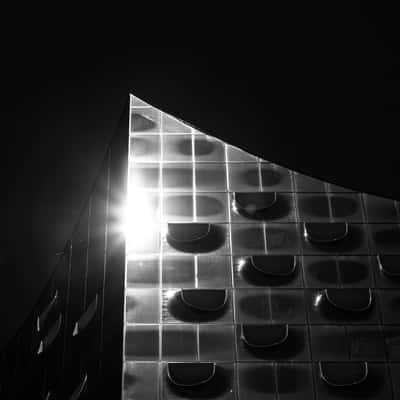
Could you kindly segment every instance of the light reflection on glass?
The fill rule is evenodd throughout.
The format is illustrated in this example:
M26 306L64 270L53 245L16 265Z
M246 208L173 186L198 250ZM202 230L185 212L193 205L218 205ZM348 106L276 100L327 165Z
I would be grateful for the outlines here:
M234 212L238 214L238 210L236 204L237 203L233 200L232 199L231 205Z
M246 263L246 258L242 257L238 260L238 271L240 272L242 270Z
M322 299L323 296L320 292L315 298L314 302L314 306L317 307L318 307L318 306L320 303Z
M129 188L128 199L125 208L123 226L126 239L126 243L128 251L139 251L145 248L154 237L155 232L159 231L158 210L152 206L152 201L148 193L136 190L132 187Z
M165 298L169 300L169 299L173 298L178 291L179 290L174 289L170 289L165 292Z

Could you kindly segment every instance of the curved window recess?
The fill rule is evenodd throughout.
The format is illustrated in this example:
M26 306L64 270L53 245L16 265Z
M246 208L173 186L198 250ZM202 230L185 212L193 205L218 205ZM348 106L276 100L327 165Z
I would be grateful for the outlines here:
M261 255L257 256L250 256L250 262L251 266L258 271L266 275L270 275L280 277L287 277L293 274L296 268L297 260L296 256L292 255Z
M167 370L167 375L169 380L174 384L178 386L187 387L191 387L200 385L204 384L208 382L214 377L216 368L216 364L212 362L201 362L197 363L168 363Z
M377 257L379 268L383 273L389 277L394 278L400 278L400 256L396 255L388 255L378 254Z
M233 192L233 207L235 211L243 213L249 215L254 216L254 214L265 211L276 203L277 199L276 192Z
M225 305L227 301L228 295L227 291L223 289L182 289L180 292L181 299L186 305L192 308L197 310L202 311L214 312L222 309Z
M168 223L168 231L166 237L168 243L174 248L182 252L195 253L205 253L214 251L223 245L226 239L226 233L223 227L215 224L203 223L199 223Z
M320 377L324 382L330 386L337 387L344 387L353 386L361 383L366 380L368 373L368 366L367 362L319 362L319 369Z
M327 299L332 305L338 309L346 311L356 312L360 312L365 311L371 307L372 301L372 291L368 288L330 288L325 290L325 295Z
M187 243L196 242L200 241L205 238L210 234L211 228L211 224L205 223L168 223L168 239L173 242L180 243Z
M319 243L329 243L336 242L346 237L348 233L348 226L347 222L304 222L304 237L312 242Z
M47 334L40 342L37 352L37 354L40 354L46 351L56 339L60 331L62 323L62 316L61 313L56 321L49 330Z
M78 400L84 392L87 386L87 383L88 377L86 373L85 375L82 382L79 385L74 391L69 398L69 400Z
M57 302L58 298L58 290L56 290L52 298L48 304L40 315L38 315L36 323L37 327L37 331L40 332L47 318L50 313L54 308Z
M97 293L94 299L90 304L77 322L75 323L72 336L76 336L88 326L96 314L96 313L98 306L98 296Z
M287 340L289 333L289 329L288 324L263 324L259 325L251 324L247 325L243 324L241 327L241 338L248 346L256 348L267 348L279 345L283 343Z
M136 113L132 113L131 118L133 129L133 131L137 132L144 131L153 130L157 125L156 121L152 120L151 117L142 115L143 114Z

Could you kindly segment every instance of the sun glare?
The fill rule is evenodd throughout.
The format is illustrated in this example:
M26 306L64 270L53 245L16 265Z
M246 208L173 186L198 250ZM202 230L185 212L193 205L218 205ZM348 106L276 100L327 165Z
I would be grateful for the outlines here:
M128 195L128 199L125 206L124 219L124 231L126 239L127 251L138 251L146 248L159 230L157 210L152 201L150 195L143 192L130 190Z

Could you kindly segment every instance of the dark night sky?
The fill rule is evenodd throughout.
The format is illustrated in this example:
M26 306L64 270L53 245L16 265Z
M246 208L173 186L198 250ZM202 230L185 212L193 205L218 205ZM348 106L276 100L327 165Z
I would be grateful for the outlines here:
M172 19L145 15L126 26L97 23L92 26L77 22L41 24L37 21L24 26L2 27L2 189L2 207L5 223L2 230L0 260L0 316L5 326L0 332L0 342L10 335L26 314L54 264L55 254L66 240L88 191L129 91L161 108L192 123L201 130L243 147L269 160L296 170L363 191L379 193L400 199L397 135L400 131L400 60L398 36L399 28L394 10L362 7L354 3L346 8L306 9L303 4L299 10L267 10L242 17L195 21L191 18ZM164 24L156 29L162 19Z

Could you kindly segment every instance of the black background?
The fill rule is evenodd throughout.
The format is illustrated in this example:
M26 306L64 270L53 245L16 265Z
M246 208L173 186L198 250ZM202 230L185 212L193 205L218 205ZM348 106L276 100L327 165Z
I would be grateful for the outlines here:
M155 15L153 11L128 13L128 23L120 23L121 16L99 20L93 17L16 18L1 27L2 46L2 129L2 220L0 258L1 322L0 345L13 331L27 313L49 273L59 251L72 229L103 156L105 149L129 92L209 133L271 161L304 173L354 189L400 199L398 147L400 101L399 96L400 80L399 27L396 10L388 5L379 8L354 2L322 7L282 4L281 8L245 9L246 4L233 16L211 10L199 17L194 11L186 15Z

